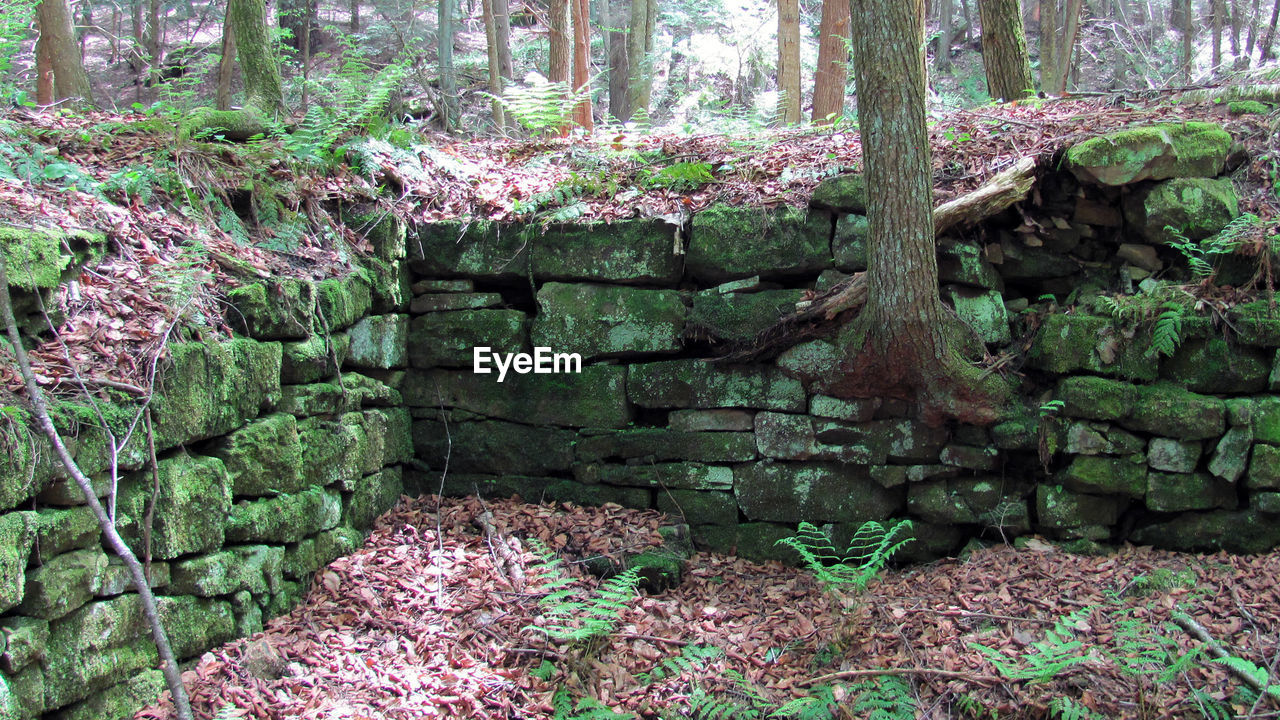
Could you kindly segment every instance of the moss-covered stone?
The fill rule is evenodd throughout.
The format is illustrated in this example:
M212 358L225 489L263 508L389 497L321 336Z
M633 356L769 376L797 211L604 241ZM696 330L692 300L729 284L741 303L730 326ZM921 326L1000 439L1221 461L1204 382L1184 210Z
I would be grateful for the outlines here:
M467 218L460 220L418 224L416 243L412 237L409 243L410 268L423 275L438 277L473 277L489 279L520 279L529 277L530 245L517 227L502 225Z
M237 330L257 339L304 339L310 337L317 328L315 320L316 294L314 283L307 280L292 278L277 278L229 290L227 294L229 309L227 315L228 323Z
M0 252L4 253L10 287L31 291L56 288L61 282L74 278L80 265L101 252L106 240L101 233L78 229L57 229L0 225Z
M1009 344L1011 337L1008 316L1003 299L999 292L992 290L981 290L951 286L944 289L944 294L950 301L960 319L972 329L984 343L999 345Z
M344 490L352 489L348 484L359 476L377 472L385 465L409 461L413 456L413 444L411 428L412 418L406 408L377 408L345 414L340 418L344 425L361 428L365 442L356 446L352 457L355 473L344 477L337 485Z
M1031 450L1037 448L1039 439L1039 420L1028 412L995 425L991 428L992 444L1000 450Z
M733 482L733 473L730 467L691 462L657 462L637 465L620 465L596 463L575 464L573 471L575 479L584 484L597 484L697 491L731 490Z
M1130 384L1098 377L1081 376L1065 378L1060 381L1054 397L1064 403L1062 413L1067 416L1099 420L1116 420L1126 417L1131 413L1138 394L1138 388Z
M832 251L835 267L841 271L854 272L865 270L867 266L867 242L869 235L869 221L864 215L850 214L839 216L836 222L832 242Z
M58 716L59 720L126 720L133 717L138 710L156 701L167 688L162 671L152 669L143 671L124 681L99 692L87 699L59 712Z
M536 293L540 313L532 320L530 331L532 345L552 348L557 353L578 353L588 360L637 353L673 353L680 350L686 310L679 291L639 289L618 286L548 282Z
M496 420L450 423L447 430L442 422L432 419L414 421L413 426L413 439L416 456L436 468L443 468L447 456L450 469L458 472L524 475L540 475L561 473L569 469L573 461L573 443L577 435L570 430L547 427L539 427Z
M364 237L369 243L375 257L389 261L404 259L407 255L407 224L394 213L376 208L370 209L361 208L359 211L344 210L341 214L341 219L346 226Z
M995 290L1000 290L1003 286L1000 275L989 260L984 255L981 247L977 243L947 240L938 242L937 255L939 278L942 283L956 283L967 286ZM1045 275L1037 275L1037 277L1051 277L1059 275L1056 271ZM1065 274L1076 271L1073 264Z
M543 501L547 487L560 479L556 478L512 475L497 475L432 471L424 473L412 470L405 473L406 489L411 494L435 494L441 491L445 496L454 497L476 495L486 498L504 498L519 497L528 501Z
M1218 443L1207 468L1212 475L1229 483L1234 483L1243 476L1249 462L1250 450L1253 440L1252 430L1247 427L1233 427L1226 432Z
M1039 485L1036 490L1036 512L1038 524L1049 529L1058 530L1088 526L1113 526L1129 502L1126 498L1097 496L1076 493L1061 486L1051 485Z
M1280 446L1280 395L1255 398L1254 433L1257 441Z
M1183 236L1191 240L1203 240L1222 230L1228 223L1239 215L1239 201L1230 179L1187 178L1170 180L1134 191L1124 199L1124 212L1129 227L1150 242L1168 244Z
M678 251L678 227L661 220L643 219L617 221L610 223L558 225L531 239L533 276L540 280L591 281L628 284L673 285L679 280L683 268Z
M740 342L749 342L761 331L771 326L781 317L794 310L797 303L803 298L805 291L798 289L782 289L748 293L722 293L714 291L705 291L694 294L688 320L688 333L693 337Z
M1247 487L1252 488L1280 489L1280 447L1259 444L1254 446L1247 479Z
M1219 436L1224 432L1226 409L1222 400L1214 397L1195 394L1173 384L1163 382L1140 388L1130 417L1119 422L1123 427L1182 440L1200 440Z
M350 326L369 313L372 305L372 297L370 284L363 273L354 273L346 277L327 279L316 284L316 310L323 318L320 328L327 326L328 332L335 332Z
M625 562L626 569L634 570L638 573L640 587L649 592L659 592L678 586L683 578L687 557L662 549L640 553L628 558Z
M1024 246L1014 243L1005 243L1002 247L1002 255L997 275L1005 281L1027 280L1039 283L1047 288L1074 288L1080 284L1079 278L1073 278L1074 282L1058 283L1044 286L1046 279L1071 278L1082 272L1082 266L1079 260L1068 254L1064 254L1045 247ZM1065 295L1068 290L1058 290Z
M541 492L544 499L551 502L571 502L579 505L598 506L612 503L625 507L647 509L652 505L652 492L646 489L617 487L605 485L586 485L573 481L552 478Z
M1274 516L1280 513L1280 492L1259 492L1250 495L1249 506L1264 514Z
M179 454L162 460L158 464L158 492L155 497L151 536L151 557L165 561L185 554L212 551L224 543L224 525L231 502L231 485L221 459L209 457ZM143 471L129 476L123 484L118 505L122 518L122 533L136 552L142 548L142 524L154 491L152 473Z
M157 598L157 612L168 635L176 657L182 659L194 656L206 650L235 638L235 624L230 602L185 596Z
M172 565L169 591L176 594L209 597L233 594L243 590L259 595L278 591L282 576L284 548L262 545L232 547L226 550L182 560Z
M390 369L407 366L407 351L409 320L407 315L397 314L364 317L352 326L348 332L350 339L350 353L347 359L348 364L357 368Z
M714 463L747 461L756 458L755 440L753 434L723 432L683 433L662 429L643 428L597 435L580 439L575 448L575 457L580 462L592 463L611 458L641 458L651 461L680 461Z
M1055 479L1064 486L1077 492L1099 495L1121 495L1140 499L1147 490L1147 469L1144 457L1138 456L1125 458L1079 455L1072 458L1071 464L1057 474Z
M313 485L322 487L353 480L364 474L367 459L371 454L370 439L358 413L347 413L335 418L310 417L298 423L298 435L301 448L301 487Z
M1272 364L1258 351L1231 345L1221 338L1215 337L1206 339L1197 339L1182 343L1173 355L1162 362L1160 371L1162 376L1195 392L1215 394L1242 394L1262 392L1266 387Z
M1174 473L1150 472L1147 479L1148 484L1145 501L1148 509L1160 512L1178 512L1192 510L1203 510L1216 508L1235 509L1237 502L1234 488L1228 483L1204 473Z
M37 512L35 517L36 547L41 556L50 557L72 550L90 547L98 544L101 531L96 518L88 506L81 506L65 509L46 508Z
M1056 423L1060 426L1066 424L1065 439L1065 452L1074 455L1118 454L1104 434L1105 424L1097 423L1072 422L1074 423Z
M414 315L427 313L448 312L494 308L500 307L504 302L501 294L494 292L479 292L477 293L446 293L417 295L410 301L409 312Z
M657 509L690 525L732 525L738 522L738 509L736 500L731 492L720 492L691 490L672 489L658 491L656 495Z
M626 401L626 378L628 369L622 366L588 365L576 374L508 374L502 383L497 383L497 373L479 374L468 371L455 372L436 370L409 375L401 389L409 406L438 408L442 405L501 419L520 421L537 418L540 424L560 426L616 428L623 427L630 421L631 413Z
M899 463L928 464L937 463L941 452L948 439L948 431L944 428L931 427L921 422L909 419L900 418L877 420L856 425L833 423L821 425L816 434L819 442L835 445L855 445L867 448L872 464L882 464L887 458Z
M881 403L880 398L858 399L844 399L821 395L815 395L810 398L808 410L809 414L821 418L827 418L849 422L865 422L871 420Z
M269 496L303 489L308 483L302 473L301 450L296 418L289 414L277 413L249 423L239 430L216 440L207 452L223 461L235 497Z
M1149 467L1155 470L1177 473L1188 473L1194 471L1198 464L1201 453L1201 443L1194 441L1181 441L1168 438L1154 438L1150 441L1147 453L1147 462Z
M1100 374L1117 376L1128 379L1155 380L1158 368L1145 357L1145 346L1140 339L1128 339L1107 318L1084 315L1053 314L1045 317L1040 330L1035 337L1027 358L1027 366L1058 374L1069 374L1081 370Z
M169 344L170 361L159 376L157 397L152 405L157 450L229 433L279 400L282 351L279 343L264 343L242 338L224 342Z
M364 263L367 277L371 287L371 313L378 314L402 313L407 311L411 295L408 275L403 261L385 261L375 258L365 258Z
M351 554L361 547L364 542L365 536L361 531L345 526L339 526L333 529L317 534L315 538L315 558L318 567L324 567L337 558Z
M118 557L108 557L108 564L102 575L101 587L98 592L98 597L112 597L127 592L132 592L136 589L131 575L128 569ZM169 563L154 560L145 568L149 587L153 589L165 587L169 585L171 578L171 569Z
M276 405L279 411L291 414L298 418L305 418L321 415L333 415L366 407L376 406L397 407L402 405L402 396L398 390L379 380L356 373L343 373L340 386L336 380L331 383L315 383L306 385L281 387L281 401Z
M1238 344L1270 349L1280 347L1280 311L1267 298L1237 305L1230 310L1227 317L1234 332L1234 338Z
M306 586L292 581L284 581L280 592L272 595L263 607L263 619L270 619L288 613L300 603L306 594Z
M314 382L334 376L341 364L346 361L350 348L350 339L347 333L334 333L327 336L320 334L314 335L307 340L286 342L282 343L282 355L281 382L288 384L301 384Z
M903 507L905 498L901 488L885 488L872 481L865 466L825 463L781 463L766 461L736 466L734 470L734 492L740 508L749 519L782 522L858 522L888 517Z
M1083 182L1104 185L1117 186L1147 180L1159 180L1167 178L1212 177L1221 173L1232 143L1231 135L1214 123L1188 122L1180 124L1162 124L1128 129L1089 139L1070 148L1064 158L1064 166Z
M945 465L979 471L995 471L1001 466L1001 456L998 449L984 446L979 447L956 444L947 444L939 454L939 462Z
M42 619L18 616L11 616L0 621L0 635L3 639L4 650L0 655L0 669L11 675L16 675L33 663L44 658L49 634L49 622Z
M901 537L910 540L893 554L894 562L929 562L942 558L954 556L959 552L964 544L967 534L964 528L953 524L937 524L911 519L911 529ZM837 525L833 536L838 535L840 539L852 538L858 527L851 525ZM890 520L883 523L888 529L893 527L900 521Z
M101 589L102 575L108 563L106 554L99 548L69 552L55 556L42 565L27 572L24 598L18 609L22 614L51 620L61 617L85 604Z
M668 414L668 426L670 430L680 432L719 431L751 431L754 426L754 416L750 411L730 409L713 409L709 410L674 410Z
M1264 553L1280 545L1280 523L1276 523L1274 517L1262 514L1255 509L1233 511L1221 510L1199 513L1185 513L1164 522L1159 522L1137 529L1131 537L1134 542L1179 551L1215 551L1222 550L1239 553Z
M1002 529L1007 535L1030 531L1030 519L1026 501L1021 492L1007 487L998 478L980 477L976 478L954 478L914 483L909 487L907 499L907 512L928 522L941 525L954 524L975 524Z
M45 705L49 708L57 708L88 697L137 671L156 666L157 656L153 641L144 633L141 604L137 596L130 594L114 599L90 603L52 624L43 664L45 679Z
M695 214L692 220L690 245L686 259L686 271L703 282L717 282L755 275L767 276L794 275L817 272L832 265L830 246L833 221L828 213L820 211L808 213L794 208L768 209L714 205Z
M232 506L226 525L227 540L234 542L296 542L311 534L332 528L338 524L341 514L341 497L337 492L317 487L305 491L254 501L241 501Z
M403 477L401 468L396 466L365 476L358 481L349 495L345 497L341 520L342 524L360 530L372 529L375 520L394 506L403 491Z
M810 201L811 206L847 213L866 213L868 193L864 175L860 173L849 173L825 179L814 188Z
M1263 115L1268 114L1271 109L1267 104L1254 100L1242 100L1228 103L1228 114L1233 115L1258 114Z
M748 560L761 561L775 560L795 564L800 560L793 548L777 544L779 540L793 536L796 532L791 526L765 522L750 522L733 525L700 525L692 528L692 538L698 547L714 552L734 555Z
M15 676L8 677L0 676L7 684L16 708L16 717L22 720L40 717L46 708L44 698L44 670L36 663L28 667Z
M475 347L489 347L495 353L528 352L530 348L526 326L526 314L518 310L466 310L453 312L431 313L415 317L411 320L407 346L410 365L417 368L442 367L472 367Z
M732 407L753 408L791 412L803 412L806 405L805 394L800 382L776 369L764 367L740 368L719 366L695 359L656 362L630 366L626 395L638 406L652 408L692 408L699 409Z

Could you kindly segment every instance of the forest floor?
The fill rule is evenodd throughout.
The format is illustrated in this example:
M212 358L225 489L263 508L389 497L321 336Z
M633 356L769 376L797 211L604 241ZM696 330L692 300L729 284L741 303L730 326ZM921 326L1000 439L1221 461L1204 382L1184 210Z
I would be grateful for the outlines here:
M308 718L614 718L603 709L564 708L589 696L627 718L705 717L710 708L725 718L802 717L865 717L875 703L891 717L945 718L1156 717L1276 716L1280 701L1243 690L1244 683L1208 653L1216 652L1170 620L1206 631L1213 646L1244 663L1274 670L1280 655L1280 551L1261 556L1193 555L1128 546L1104 556L1073 555L1037 538L974 551L963 557L887 570L856 598L825 592L810 572L791 567L704 553L692 557L680 586L629 601L610 635L589 646L552 642L531 626L550 622L540 601L551 579L530 547L535 537L560 556L574 587L586 596L598 581L583 570L588 556L634 554L661 544L657 529L665 520L654 511L525 504L521 500L406 498L380 519L365 547L319 571L304 603L260 633L206 653L185 676L199 717ZM814 697L808 713L768 714L798 697ZM165 698L135 717L146 720L172 717ZM483 535L472 525L487 510L498 535Z

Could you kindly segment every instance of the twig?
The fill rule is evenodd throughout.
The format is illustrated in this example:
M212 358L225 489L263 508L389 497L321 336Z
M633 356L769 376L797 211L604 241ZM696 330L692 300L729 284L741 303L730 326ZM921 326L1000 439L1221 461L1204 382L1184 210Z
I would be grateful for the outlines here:
M968 680L978 683L991 684L999 684L1004 682L1004 678L988 675L971 673L959 671L951 671L931 668L910 667L906 668L892 668L849 670L829 674L818 677L798 680L795 685L802 686L808 686L832 680L884 675L889 676L925 675Z
M1205 644L1206 651L1215 658L1224 659L1236 656L1227 650L1200 624L1188 615L1181 612L1174 612L1171 618L1173 622L1193 637ZM1271 696L1273 700L1278 700L1272 693L1268 692L1266 685L1250 675L1224 663L1226 669L1261 695Z
M497 565L500 572L504 572L514 588L517 592L522 592L525 587L525 577L524 570L518 556L511 546L507 538L500 533L495 525L493 516L490 511L486 510L473 518L473 524L483 531L491 553L497 560Z

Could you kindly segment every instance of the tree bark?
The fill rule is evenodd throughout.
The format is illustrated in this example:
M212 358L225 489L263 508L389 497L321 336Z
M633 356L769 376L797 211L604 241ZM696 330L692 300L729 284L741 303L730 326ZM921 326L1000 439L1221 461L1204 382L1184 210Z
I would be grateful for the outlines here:
M799 0L778 0L778 58L779 118L784 124L795 125L801 121L801 83L800 58Z
M453 61L453 54L456 31L455 20L456 16L457 0L438 0L437 33L437 47L439 82L441 97L439 109L443 128L447 131L451 131L458 121L457 77Z
M1058 16L1058 0L1039 0L1039 31L1038 35L1039 49L1039 71L1042 89L1049 93L1053 78L1059 74L1055 65L1059 54L1058 50L1060 22Z
M1192 19L1192 0L1182 0L1181 5L1183 22L1182 27L1182 48L1184 81L1186 85L1191 85L1194 68L1194 23ZM1280 6L1280 0L1277 0L1278 6Z
M935 68L941 74L951 74L952 66L950 51L953 40L953 20L954 0L940 0L939 7L939 30L938 45L935 54Z
M278 61L266 25L264 4L259 0L228 0L229 21L233 28L237 58L240 65L245 88L245 104L261 111L269 117L285 111Z
M845 0L824 0L822 6L818 59L818 64L815 72L812 119L813 124L827 124L843 115L849 56L848 49L850 26L849 3ZM942 0L944 4L949 4L952 0Z
M609 72L609 112L617 121L624 122L631 118L627 102L628 80L627 33L621 29L621 16L613 5L605 3L609 13L608 20L604 23L609 29L607 33L607 41Z
M510 12L508 0L491 0L495 24L499 72L500 77L506 81L512 81L514 77L510 38Z
M41 0L38 10L38 21L40 30L37 53L38 59L42 54L47 64L48 71L52 74L52 96L49 102L71 101L75 104L93 105L92 92L75 37L71 11L66 0ZM41 95L39 85L43 82L47 83L47 72L37 82L37 96Z
M1211 0L1210 4L1212 21L1212 40L1211 71L1214 77L1219 76L1222 62L1223 4L1223 0Z
M1080 17L1083 6L1083 0L1066 0L1065 7L1059 8L1056 0L1042 0L1041 33L1041 89L1046 93L1057 95L1065 94L1068 77L1073 67L1073 55L1078 35ZM1052 11L1053 26L1051 30L1045 26L1045 17L1043 13L1047 5ZM1045 47L1046 34L1053 38L1049 48ZM1049 56L1048 68L1046 68L1046 51Z
M571 65L570 42L569 0L550 0L549 11L549 64L547 77L550 82L566 82L570 80Z
M593 129L592 105L588 86L590 81L590 26L588 0L572 0L572 20L574 37L573 48L573 91L582 93L583 97L575 106L573 112L573 123L589 132Z
M215 103L215 108L220 111L225 111L231 109L231 85L235 67L236 47L234 32L234 27L229 12L224 20L223 34L221 44L221 54L218 73L218 82Z
M652 57L654 22L656 18L656 0L631 0L629 35L627 46L629 79L628 86L627 117L619 119L629 120L638 112L643 112L645 118L649 117L652 85Z
M482 0L482 11L486 37L488 63L487 72L489 92L493 97L491 104L491 110L496 128L500 131L506 127L506 121L504 107L500 99L503 95L504 89L503 77L500 72L500 63L496 22L494 0Z
M360 0L350 0L349 5L349 31L352 33L358 32L361 26L360 11Z
M991 97L1005 101L1014 100L1034 94L1034 87L1021 16L1017 0L979 0L980 21L982 26L983 59Z
M1245 55L1251 58L1257 43L1258 22L1260 10L1260 0L1253 0L1251 12L1248 17L1248 32Z
M960 324L944 307L939 299L932 202L932 167L925 112L925 67L921 0L851 0L858 107L868 196L869 238L868 242L867 305L858 318L840 333L844 357L824 391L841 396L895 396L917 400L924 420L934 424L954 417L965 422L990 423L996 418L995 404L1004 396L964 361L957 351ZM1022 19L1015 2L1010 5L1019 28ZM984 36L992 29L984 25Z
M311 43L307 52L315 52L320 38L318 29L319 25L316 15L316 3L312 0L279 0L278 5L277 19L280 29L289 31L289 36L282 41L290 48L302 55L304 38L309 35Z
M1265 62L1275 57L1272 53L1277 27L1278 20L1280 20L1280 0L1275 0L1270 18L1267 34L1261 46L1260 55L1260 62Z

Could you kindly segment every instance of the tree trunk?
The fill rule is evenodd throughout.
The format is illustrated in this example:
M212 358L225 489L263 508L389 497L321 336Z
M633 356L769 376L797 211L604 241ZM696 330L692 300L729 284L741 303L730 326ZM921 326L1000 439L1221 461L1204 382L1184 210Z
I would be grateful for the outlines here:
M489 92L493 97L491 101L491 110L496 128L500 131L506 126L504 107L500 99L503 95L504 90L503 79L500 72L500 64L494 4L494 0L482 0L482 11L486 37L488 62L487 69Z
M457 78L453 60L453 55L456 30L455 24L457 0L438 0L437 35L436 39L438 59L439 84L441 96L439 107L441 123L446 132L451 131L458 122L458 101Z
M1182 38L1183 70L1185 84L1191 85L1194 68L1194 23L1192 19L1192 5L1191 0L1183 0L1180 5L1183 19L1182 28ZM1280 0L1276 1L1280 6Z
M38 105L45 106L50 105L55 101L54 92L54 72L52 52L52 42L46 40L46 34L42 29L39 14L36 18L38 34L35 46L36 68L36 101Z
M360 16L360 0L350 0L349 5L349 14L350 18L349 25L349 32L354 33L359 32L361 23Z
M582 92L583 96L573 110L573 123L589 132L593 129L592 107L589 90L590 74L590 26L588 0L571 0L573 32L573 88L575 92Z
M935 424L949 417L980 423L994 421L993 395L982 395L987 385L955 350L958 322L946 311L939 297L932 203L932 166L926 119L922 9L921 0L851 0L858 107L868 198L869 238L868 242L867 303L860 316L840 333L844 354L837 375L824 391L841 396L894 396L917 400L925 420ZM1015 2L1009 5L1020 29L1021 17ZM984 23L984 37L993 27Z
M1055 39L1052 43L1050 64L1052 72L1046 72L1044 51L1042 48L1041 67L1041 89L1046 93L1057 95L1065 94L1067 79L1073 67L1073 54L1078 34L1080 16L1082 11L1083 0L1066 0L1063 14L1058 14L1057 0L1050 0L1041 3L1042 12L1046 4L1053 8L1055 26L1052 33ZM1046 29L1043 24L1044 20L1042 15L1041 39L1043 44Z
M801 121L801 100L799 0L778 0L778 58L779 118L784 124L795 125Z
M1277 27L1277 23L1280 18L1280 0L1275 0L1270 18L1267 34L1261 46L1260 55L1260 62L1266 62L1274 57L1272 53Z
M818 64L815 72L812 119L813 124L827 124L843 115L848 66L848 44L850 29L849 3L845 0L824 0L821 14ZM952 0L942 0L943 4L949 4Z
M991 97L1005 101L1014 100L1034 94L1034 87L1021 16L1017 0L979 0L980 21L982 26L983 59Z
M304 37L309 35L311 44L308 50L314 52L320 39L316 14L316 6L313 0L279 0L278 5L277 21L280 28L289 32L283 43L301 55L303 51L303 44Z
M964 26L963 41L966 43L972 39L973 25L970 9L969 0L960 0L963 22Z
M935 68L939 74L949 74L953 71L950 52L953 39L953 20L954 0L940 0L939 7L939 28L938 45L935 54Z
M508 0L492 0L493 13L495 24L498 58L499 74L501 78L507 81L512 81L514 77L510 38L510 12Z
M228 0L228 19L233 27L237 58L240 65L245 88L245 105L259 110L270 117L285 110L278 62L265 20L265 8L261 0Z
M631 0L629 35L627 46L629 79L628 86L627 117L619 119L629 120L638 112L642 112L645 118L649 117L652 82L652 64L653 24L656 18L656 0Z
M1038 35L1039 49L1039 67L1041 86L1045 92L1049 92L1053 84L1053 79L1059 74L1055 64L1058 57L1058 44L1060 40L1059 32L1061 24L1058 17L1058 0L1039 0L1039 31Z
M1212 26L1212 45L1211 70L1214 77L1219 76L1222 63L1222 43L1224 3L1220 0L1211 0Z
M1251 57L1256 46L1258 29L1258 21L1260 9L1260 0L1253 0L1251 12L1249 16L1248 29L1248 34L1245 55Z
M215 104L215 108L220 111L225 111L231 109L231 85L235 66L236 48L233 23L231 21L231 16L228 12L224 20L223 34L221 44L221 54L218 72L218 81Z
M569 7L569 0L550 0L549 11L549 64L547 77L550 82L569 82L571 69Z
M609 20L604 24L610 28L607 34L607 40L609 71L609 112L617 121L624 122L631 118L627 100L628 90L628 79L627 34L620 26L621 19L616 7L609 5Z
M92 92L75 37L71 11L66 0L41 0L38 9L39 34L37 56L43 56L48 71L38 79L37 98L41 95L39 85L47 83L48 72L52 74L52 93L49 102L71 101L75 104L93 105Z

